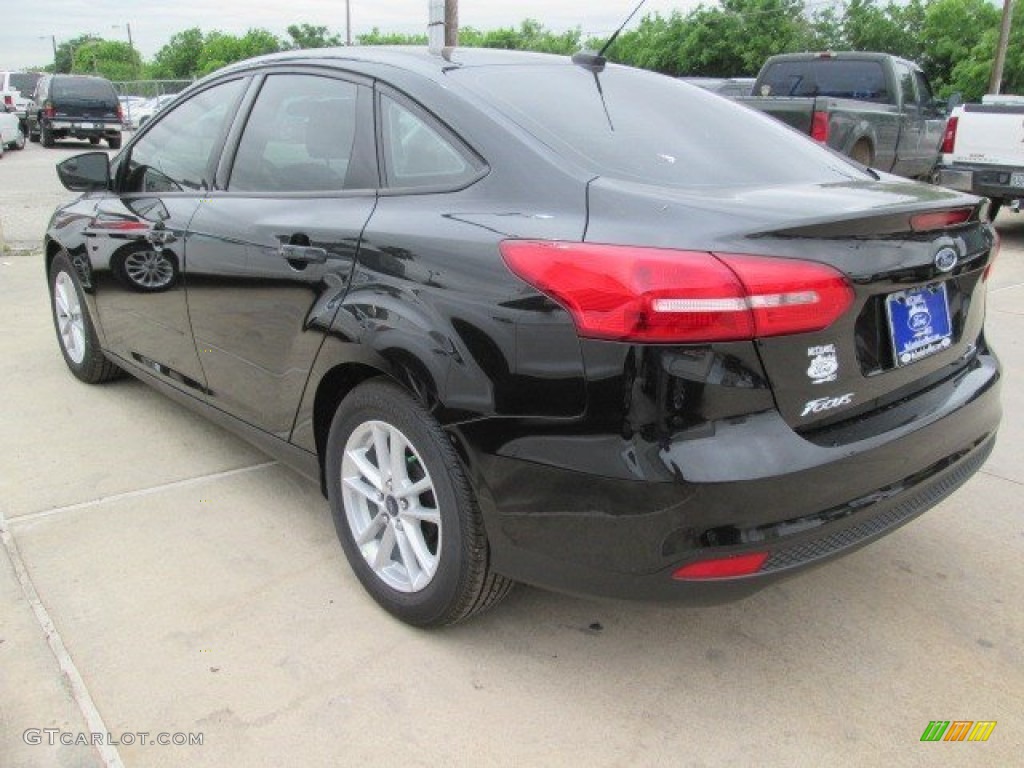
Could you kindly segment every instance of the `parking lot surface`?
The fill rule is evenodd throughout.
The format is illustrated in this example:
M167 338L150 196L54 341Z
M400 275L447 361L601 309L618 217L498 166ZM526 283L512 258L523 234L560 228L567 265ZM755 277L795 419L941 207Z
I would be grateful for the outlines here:
M315 766L396 764L414 766L1019 765L1024 749L1024 617L1020 598L1024 575L1024 382L1024 214L1001 213L1003 246L989 289L988 335L1005 363L1004 421L996 451L984 469L952 498L888 537L844 559L796 577L740 603L711 607L591 601L521 587L496 610L447 631L418 631L391 619L364 593L342 557L320 490L227 433L131 379L89 388L65 369L54 337L39 244L53 205L66 198L52 164L89 146L70 143L48 151L35 144L0 159L0 222L8 249L0 256L0 302L4 308L0 352L0 527L0 762L1 766ZM931 720L998 722L987 743L922 743L921 735ZM82 744L92 731L117 744Z

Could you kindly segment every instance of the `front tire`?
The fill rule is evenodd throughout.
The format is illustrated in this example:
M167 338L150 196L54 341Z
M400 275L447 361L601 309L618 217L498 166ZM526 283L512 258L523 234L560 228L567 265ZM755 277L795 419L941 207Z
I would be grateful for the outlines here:
M80 278L67 253L63 251L54 257L49 270L49 280L52 314L61 352L68 367L75 376L86 383L99 383L118 377L122 371L103 356L95 330L85 304Z
M496 604L510 591L513 582L491 571L489 547L476 500L448 437L428 411L403 388L376 378L355 388L338 408L329 432L325 462L326 484L336 531L349 563L363 586L384 609L408 624L425 627L451 625Z

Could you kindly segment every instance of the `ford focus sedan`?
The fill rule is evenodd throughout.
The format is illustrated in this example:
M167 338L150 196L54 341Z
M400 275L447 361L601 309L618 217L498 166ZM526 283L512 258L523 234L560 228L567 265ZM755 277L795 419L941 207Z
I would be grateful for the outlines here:
M63 161L57 172L82 197L56 210L45 237L45 264L60 350L73 375L95 384L126 372L236 432L321 485L342 546L359 581L387 611L416 626L450 625L498 602L517 581L585 595L718 601L736 598L876 540L943 500L977 471L992 450L1000 418L1000 366L983 333L987 280L997 248L984 199L879 174L813 143L771 119L677 80L600 61L491 50L458 50L444 58L417 49L291 51L234 65L200 81L152 119L114 159L92 152Z

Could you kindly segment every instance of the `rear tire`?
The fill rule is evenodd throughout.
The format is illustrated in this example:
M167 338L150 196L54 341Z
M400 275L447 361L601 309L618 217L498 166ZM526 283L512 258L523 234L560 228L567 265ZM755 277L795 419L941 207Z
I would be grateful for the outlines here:
M460 462L445 432L427 410L405 390L390 382L375 378L360 385L347 396L336 412L328 438L325 461L326 484L336 531L349 563L365 589L387 612L414 626L429 627L454 624L498 603L511 589L514 582L491 571L489 547L481 515Z
M51 148L55 146L55 141L52 130L46 124L41 124L40 131L40 138L41 142L44 147Z
M110 149L119 149L122 144L122 140L121 136L117 136L116 138L112 137L107 140Z
M870 167L874 161L874 154L870 143L864 140L858 140L851 150L850 157L863 165Z
M89 137L88 140L91 145L97 145L99 142L99 138L97 137Z
M86 383L96 384L116 378L123 372L104 356L86 305L79 275L66 251L62 251L54 257L49 270L49 282L52 314L61 352L68 367L75 376Z
M23 150L26 144L26 140L25 133L19 125L15 140L12 145L12 149L19 150Z

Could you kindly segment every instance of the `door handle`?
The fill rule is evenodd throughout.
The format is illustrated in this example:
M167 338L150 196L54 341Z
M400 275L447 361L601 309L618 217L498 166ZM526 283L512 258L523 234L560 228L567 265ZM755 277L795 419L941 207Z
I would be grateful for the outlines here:
M172 232L165 229L149 229L145 235L145 239L150 243L154 245L161 246L171 243L177 240L177 236Z
M321 264L326 262L328 257L327 251L322 248L310 246L291 244L280 244L278 251L279 255L290 262L313 263Z

